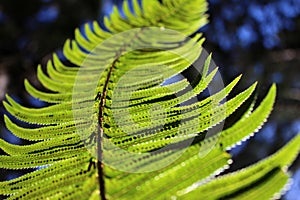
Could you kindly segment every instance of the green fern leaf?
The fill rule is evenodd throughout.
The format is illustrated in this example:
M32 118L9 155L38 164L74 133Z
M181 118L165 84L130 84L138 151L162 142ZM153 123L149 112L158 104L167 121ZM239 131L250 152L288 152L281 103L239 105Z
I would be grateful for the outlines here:
M300 138L300 134L291 141L279 151L273 155L263 160L258 163L231 174L225 175L210 182L183 196L183 199L189 199L197 197L200 193L203 198L208 199L218 199L228 197L226 198L245 199L253 198L266 199L271 199L279 191L287 184L289 177L286 171L288 166L293 162L300 150L299 146ZM235 184L238 182L240 184Z
M224 101L242 76L237 77L225 87L221 87L206 98L198 101L198 96L213 85L218 77L218 69L211 66L211 55L207 56L204 62L199 61L202 54L204 38L196 31L207 22L206 10L207 6L206 1L170 0L143 0L141 6L137 0L132 0L133 12L129 9L129 2L125 0L123 6L124 18L116 6L110 18L103 18L107 31L103 30L95 21L91 27L86 24L83 35L79 29L75 29L75 39L66 41L62 52L71 64L65 64L55 53L44 70L38 65L37 77L48 92L41 91L33 86L27 79L24 83L27 92L34 97L51 105L43 108L27 108L16 102L8 94L3 105L12 117L4 116L7 128L16 136L36 143L21 146L9 143L0 138L0 147L7 155L0 155L0 168L11 169L22 169L31 168L37 170L12 180L0 182L0 195L6 195L10 199L146 199L187 198L216 199L222 197L267 199L282 189L288 179L285 168L290 165L299 151L299 137L297 137L279 152L255 165L238 172L215 178L232 162L226 150L254 134L263 124L273 108L276 94L276 86L272 86L267 95L256 109L254 100L239 121L229 128L213 136L211 132L215 126L221 126L225 119L236 111L245 101L250 100L255 90L256 83L227 101ZM170 84L166 82L190 69L193 64L198 72L192 81L185 77ZM28 128L17 125L13 118L29 123L39 125L39 128Z

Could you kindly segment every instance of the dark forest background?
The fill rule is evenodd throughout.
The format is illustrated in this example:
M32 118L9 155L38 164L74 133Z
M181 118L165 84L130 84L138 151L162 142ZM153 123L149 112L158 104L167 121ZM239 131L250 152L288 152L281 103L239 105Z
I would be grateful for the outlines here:
M207 39L204 45L207 51L213 52L213 59L220 68L224 83L228 84L233 78L242 73L243 78L236 91L241 91L255 81L259 81L258 90L259 98L264 96L271 83L275 82L278 86L278 95L274 110L268 121L261 130L254 138L230 151L234 159L239 161L233 164L231 170L239 169L267 156L283 145L300 131L300 0L254 0L250 1L238 0L209 0L209 7L210 23L200 29ZM73 38L75 28L94 20L101 22L103 17L111 12L113 3L120 6L122 0L91 0L87 1L71 0L34 0L28 1L0 0L0 100L4 100L7 92L17 101L28 106L42 107L44 103L32 98L25 92L23 84L24 78L27 78L39 88L35 73L39 62L44 66L54 51L61 54L61 49L66 38ZM292 200L300 200L300 161L299 157L291 168L294 180L290 191L281 199ZM6 112L1 104L0 109L0 136L11 143L22 144L26 142L11 135L5 128L3 124L3 116ZM8 180L19 176L25 172L14 172L1 169L0 180Z

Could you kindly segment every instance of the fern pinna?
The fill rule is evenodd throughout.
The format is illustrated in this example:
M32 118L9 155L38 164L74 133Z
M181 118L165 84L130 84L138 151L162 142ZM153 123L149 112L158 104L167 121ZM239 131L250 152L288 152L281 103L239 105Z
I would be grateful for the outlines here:
M6 195L8 199L194 199L267 199L278 196L288 182L289 176L286 169L293 162L299 151L300 136L296 137L278 152L258 163L231 174L219 175L232 162L228 150L251 136L259 129L272 110L277 88L273 85L264 99L257 107L254 100L238 121L230 127L210 136L214 127L218 126L252 96L257 83L224 103L224 100L242 77L237 77L227 86L201 100L196 98L216 80L217 70L210 67L211 56L206 57L205 62L200 61L203 39L197 30L207 23L206 9L208 4L203 0L162 0L143 0L141 4L136 0L125 1L121 11L115 7L110 17L104 19L105 30L95 22L91 25L86 25L83 33L76 29L74 40L67 40L63 48L64 55L68 62L64 62L55 53L47 65L47 74L39 65L37 74L40 82L50 92L40 91L25 80L25 86L28 93L36 98L49 103L49 107L39 108L26 108L16 102L9 96L3 104L12 117L26 122L39 125L39 128L27 128L16 125L8 116L4 116L7 128L18 137L35 142L31 145L19 146L0 140L1 149L8 155L0 155L0 168L17 169L31 168L37 170L12 180L0 182L0 194ZM180 75L192 67L197 67L197 63L201 65L195 79L191 81Z

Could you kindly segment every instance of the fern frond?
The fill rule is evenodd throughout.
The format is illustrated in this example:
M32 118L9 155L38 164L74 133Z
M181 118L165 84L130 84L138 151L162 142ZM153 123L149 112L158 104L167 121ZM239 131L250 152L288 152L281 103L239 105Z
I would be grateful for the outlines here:
M248 199L255 196L260 199L270 199L287 184L289 177L286 171L287 167L293 162L300 150L300 136L299 134L293 139L285 146L275 154L263 160L258 163L248 167L236 172L223 176L212 181L183 196L182 195L183 199L189 199L197 197L201 194L202 199L218 199L228 197L226 198L243 199ZM271 190L263 190L267 188ZM237 181L240 184L236 184Z
M28 108L16 102L8 94L3 104L11 117L5 115L4 119L8 130L18 137L35 142L29 145L14 145L0 138L0 147L7 155L0 155L0 168L11 169L21 169L30 168L36 170L13 180L0 182L0 194L12 199L164 199L176 196L187 198L215 199L221 197L270 197L286 184L288 177L283 169L291 164L299 150L297 144L299 136L273 156L244 170L218 178L215 178L232 162L226 150L254 134L262 125L271 112L276 97L276 88L274 84L264 99L255 110L255 101L235 124L218 134L212 136L210 132L214 126L219 125L253 95L257 83L224 102L241 77L236 78L224 88L199 101L198 97L214 83L219 69L211 67L211 55L207 56L201 66L194 66L199 71L191 82L186 76L170 84L165 84L169 80L180 75L198 62L202 53L204 40L197 30L207 22L207 2L203 0L162 0L143 0L141 6L137 0L132 0L133 11L130 10L128 0L123 3L124 18L116 6L110 17L104 19L106 30L102 29L97 22L84 26L84 35L79 29L75 29L75 39L66 41L63 48L63 54L71 64L65 64L55 53L44 70L38 65L37 76L47 92L38 90L26 79L24 83L27 92L34 97L51 104L43 108ZM28 128L17 124L14 119L37 125L37 128ZM264 193L266 188L273 188Z

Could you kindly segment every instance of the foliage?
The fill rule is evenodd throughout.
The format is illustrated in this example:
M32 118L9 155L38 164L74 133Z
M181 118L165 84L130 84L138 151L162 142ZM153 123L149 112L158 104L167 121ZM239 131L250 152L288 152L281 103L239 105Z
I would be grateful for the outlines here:
M4 106L14 118L40 126L33 129L20 126L5 115L6 127L18 137L36 142L30 145L20 146L0 140L1 149L8 154L0 157L0 167L10 169L39 168L33 172L9 181L0 182L0 194L9 195L8 199L47 199L100 199L161 199L174 197L183 198L217 199L222 198L239 198L252 199L257 196L261 199L268 199L276 195L287 184L289 176L286 170L292 163L299 151L299 135L275 154L252 166L228 175L218 175L231 164L230 155L225 151L251 136L259 129L271 112L276 97L276 85L272 86L263 101L255 109L255 100L235 124L215 135L209 135L211 130L232 114L246 101L250 101L256 87L256 83L226 102L223 101L242 77L235 79L223 89L200 101L193 101L213 83L218 69L210 69L211 55L206 58L200 73L190 84L186 77L174 83L166 84L166 80L184 72L199 60L201 54L203 39L196 31L207 22L206 10L207 4L202 0L191 1L185 0L143 1L141 6L137 1L132 0L134 13L129 8L127 0L123 6L124 18L116 8L112 15L104 20L107 31L100 28L96 22L91 25L86 25L84 34L77 29L75 33L75 40L67 40L64 47L64 55L70 63L65 63L55 54L47 66L47 73L43 72L42 66L38 67L38 78L47 91L38 90L25 80L26 90L33 96L51 104L49 107L35 109L22 106L8 96ZM127 30L138 44L138 49L132 38L119 34ZM96 83L95 90L90 90ZM136 156L133 160L131 154ZM171 29L177 32L167 31Z

